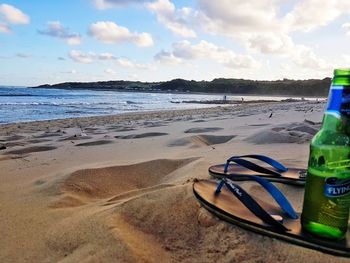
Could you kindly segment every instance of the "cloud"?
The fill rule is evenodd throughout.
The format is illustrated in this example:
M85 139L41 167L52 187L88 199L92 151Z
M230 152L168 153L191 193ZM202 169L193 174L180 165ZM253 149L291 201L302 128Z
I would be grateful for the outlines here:
M342 29L343 27L346 31L346 35L350 36L350 23L345 23L342 25Z
M311 69L315 70L328 71L332 69L332 65L322 59L317 57L315 53L312 50L312 49L303 45L298 45L294 47L294 50L290 57L291 61L298 66L305 69Z
M59 21L52 21L47 23L47 27L43 30L38 30L39 35L40 34L49 36L62 39L66 41L68 45L77 45L81 44L82 40L80 35L75 33L70 33L68 28L64 27Z
M123 42L131 42L140 47L148 47L153 45L153 41L152 36L148 33L143 32L143 33L134 32L130 32L128 28L120 26L113 22L107 21L101 21L95 23L91 25L88 32L90 36L91 36L102 42L106 43L115 44Z
M121 7L126 6L130 4L139 4L143 2L147 2L144 0L94 0L93 2L96 8L101 9L107 9L115 7Z
M136 63L127 58L123 57L117 57L114 55L110 53L102 53L98 55L98 59L101 60L107 60L116 62L119 65L123 67L129 68L146 69L148 68L148 66L143 64Z
M184 37L191 38L196 37L196 32L190 28L190 19L195 14L191 8L185 7L180 9L176 9L174 4L168 0L158 0L151 3L146 3L146 7L157 15L157 20L172 32L177 35Z
M167 51L163 50L159 52L154 56L154 58L156 61L161 63L173 65L178 64L182 62L182 59L179 58L174 56L175 55L171 52L169 52Z
M21 10L18 9L13 6L6 4L1 4L0 7L0 14L5 20L7 22L11 24L26 24L30 23L30 19L28 15L24 14Z
M297 3L291 12L288 13L285 17L285 21L290 31L298 30L306 32L315 29L315 28L327 25L343 14L349 13L350 9L350 2L347 0L304 0L304 1Z
M0 23L0 33L10 33L11 32L11 28L7 25L3 23Z
M74 61L79 63L88 64L93 62L96 58L96 54L91 52L87 53L84 53L80 51L75 50L71 50L68 55Z
M22 53L18 53L14 55L17 57L22 58L28 58L32 56L30 54Z
M125 68L146 69L150 68L149 67L149 66L145 64L136 63L129 59L124 57L118 57L110 53L104 53L96 54L92 52L84 53L80 51L75 50L71 50L68 54L70 58L76 62L81 63L87 64L99 61L111 61L116 63L116 64Z
M239 69L244 68L258 68L261 64L252 57L248 55L243 55L237 54L231 50L221 47L209 42L203 40L196 44L191 44L189 41L185 40L183 41L177 42L172 45L173 49L171 53L164 51L156 55L155 58L159 60L163 58L171 58L173 57L178 59L187 60L208 59L216 62L230 68L235 68Z
M265 33L261 34L253 34L241 35L241 39L249 50L256 51L265 54L286 54L290 52L294 47L294 43L292 39L287 34L279 33Z
M115 71L113 69L109 68L108 68L103 71L107 74L111 74L109 75L115 74Z
M21 24L26 24L30 23L30 19L28 15L24 14L21 10L18 9L13 6L6 4L0 4L0 33L9 33L13 32L9 24L14 24L12 25Z
M118 58L116 61L120 66L128 68L146 69L150 68L149 67L148 65L136 63L126 58Z
M77 72L74 68L73 70L66 71L62 71L59 73L66 74L76 74Z
M253 33L264 32L271 32L276 30L280 24L276 24L277 20L277 7L275 4L276 0L261 0L257 1L253 0L248 0L244 1L238 0L221 0L217 1L205 0L198 0L198 3L201 13L198 17L204 22L202 23L207 31L230 36L233 36L238 33L255 32Z

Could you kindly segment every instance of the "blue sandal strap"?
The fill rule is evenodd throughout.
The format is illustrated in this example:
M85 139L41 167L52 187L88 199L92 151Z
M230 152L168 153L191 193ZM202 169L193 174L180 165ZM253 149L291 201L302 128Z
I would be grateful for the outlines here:
M278 230L282 232L288 231L289 229L285 227L282 223L276 220L259 205L247 192L238 185L233 183L232 181L227 181L226 179L222 179L217 188L215 192L217 195L221 192L221 188L225 185L231 193L232 193L243 203L253 214L259 218L264 222L269 225L274 227Z
M292 206L288 200L284 195L277 187L267 180L258 176L250 175L245 175L241 177L248 177L255 181L265 188L265 189L274 199L280 206L281 208L290 218L297 219L298 217L295 211ZM220 183L217 188L217 190L220 190L224 183ZM237 175L238 177L241 175Z
M263 161L271 166L281 172L285 172L289 169L287 168L280 163L273 159L269 157L261 155L243 155L241 156L233 156L227 160L227 161L224 168L224 172L227 173L229 166L230 162L234 162L242 166L254 171L261 173L267 174L271 174L276 176L280 176L282 175L273 170L268 169L246 160L241 158L253 158L258 160Z

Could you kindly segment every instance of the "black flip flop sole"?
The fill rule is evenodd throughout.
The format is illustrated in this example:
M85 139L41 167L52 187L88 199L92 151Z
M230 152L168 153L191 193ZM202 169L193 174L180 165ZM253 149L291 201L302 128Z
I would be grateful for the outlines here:
M266 224L258 218L251 212L235 197L226 189L224 187L219 195L214 195L218 182L206 180L201 180L193 183L193 191L195 196L204 207L218 217L228 222L257 233L286 241L293 244L309 248L338 256L350 257L350 233L348 232L345 240L335 241L317 238L307 233L303 232L301 228L300 219L293 220L295 219L283 218L283 225L287 227L290 231L278 231L273 227ZM254 199L259 200L259 204L267 211L271 214L276 215L284 216L280 209L274 206L269 203L265 202L254 196Z
M258 173L253 171L249 169L236 164L231 164L229 165L227 173L224 173L225 164L221 164L217 165L209 166L208 170L209 174L215 177L220 179L224 177L228 178L233 181L249 180L249 178L243 175L253 175L257 176L262 177L272 182L279 182L288 184L299 185L305 185L306 180L305 176L306 170L301 168L288 168L287 172L282 172L280 176L265 174ZM235 175L240 175L239 177L235 177Z

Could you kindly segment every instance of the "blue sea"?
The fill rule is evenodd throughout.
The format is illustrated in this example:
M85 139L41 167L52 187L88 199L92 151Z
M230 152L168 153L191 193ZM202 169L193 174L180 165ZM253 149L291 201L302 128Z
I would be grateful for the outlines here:
M186 103L180 103L183 101L194 101L217 100L223 99L223 95L182 94L160 93L124 92L110 91L82 90L47 89L15 87L0 87L0 124L42 120L59 119L75 117L81 117L118 114L129 112L137 112L158 110L181 109L212 107L216 105L210 104ZM261 99L261 97L248 96L244 96L245 100ZM232 99L241 100L242 96L227 96L227 99ZM285 97L274 97L277 101ZM267 97L264 99L272 99Z

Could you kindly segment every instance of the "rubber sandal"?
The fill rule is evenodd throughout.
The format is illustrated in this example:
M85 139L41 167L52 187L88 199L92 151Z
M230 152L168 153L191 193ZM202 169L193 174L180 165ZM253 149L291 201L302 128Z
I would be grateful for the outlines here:
M306 169L298 168L288 168L283 165L277 161L269 157L262 155L257 155L253 154L251 155L233 156L226 161L226 164L212 165L208 170L210 175L220 179L221 178L226 177L234 181L245 180L249 180L250 177L244 176L243 175L254 175L258 176L263 177L268 180L274 182L280 182L288 184L299 185L305 185L306 177ZM257 164L250 161L246 160L246 158L250 158L255 159L261 161L267 165L265 166L261 166ZM241 175L243 176L235 176L237 175Z
M250 180L254 180L261 184L274 198L280 204L278 206L265 202L257 197L249 194L237 184L230 180L225 178L219 182L211 180L203 180L195 181L193 185L193 191L195 196L204 207L218 217L228 222L257 233L289 242L293 244L309 248L338 256L350 257L350 232L347 232L346 239L339 241L334 241L326 239L320 239L302 231L299 216L291 207L288 201L278 189L272 184L266 180L260 177L255 176Z

